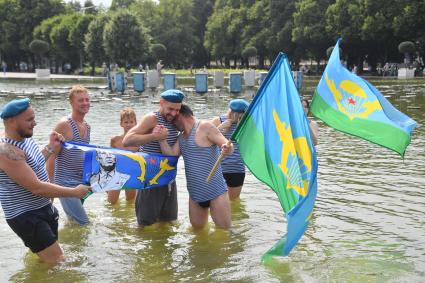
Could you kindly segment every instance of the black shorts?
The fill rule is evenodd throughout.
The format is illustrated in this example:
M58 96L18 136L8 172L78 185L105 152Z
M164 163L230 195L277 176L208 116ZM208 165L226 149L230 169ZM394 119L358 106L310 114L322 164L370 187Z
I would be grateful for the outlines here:
M201 206L203 208L209 208L210 206L210 204L211 200L207 200L209 201L199 202L198 201L199 206Z
M135 210L138 224L146 226L151 225L159 221L172 221L177 219L177 213L178 209L177 200L177 192L176 183L172 182L170 185L152 188L153 189L146 189L138 190L135 203Z
M238 187L243 185L245 177L245 173L223 173L223 176L225 180L228 187Z
M37 253L47 248L56 242L58 238L58 221L59 217L58 210L51 204L50 204L38 209L26 212L14 218L6 220L8 224L12 229L23 241L26 247L28 247L33 253Z

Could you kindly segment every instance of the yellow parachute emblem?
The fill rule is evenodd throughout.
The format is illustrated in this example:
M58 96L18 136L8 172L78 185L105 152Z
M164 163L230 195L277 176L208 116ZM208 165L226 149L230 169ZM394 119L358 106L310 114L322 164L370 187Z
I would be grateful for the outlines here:
M143 183L145 181L146 167L146 161L143 155L139 154L132 153L128 154L127 153L123 153L121 154L135 161L139 164L140 168L140 176L136 177Z
M343 92L340 91L333 80L330 80L326 72L326 82L337 104L338 110L347 116L351 121L355 118L367 118L372 113L377 110L383 110L378 100L372 101L366 101L367 95L361 87L357 84L349 80L342 80L339 86Z
M308 192L308 180L305 178L301 178L306 174L301 172L297 161L297 157L302 160L307 168L307 172L311 172L312 166L312 155L306 137L300 137L293 139L292 131L289 124L286 128L286 123L281 121L275 109L274 108L273 113L274 121L281 141L283 142L282 147L281 162L278 166L287 178L287 189L293 189L302 197L306 196ZM290 154L292 157L288 168L288 161Z
M143 183L145 182L146 168L146 161L143 155L139 154L131 154L123 153L121 154L135 161L139 164L140 168L140 176L136 177ZM176 168L168 164L168 158L163 159L165 160L160 160L160 164L159 169L160 169L154 177L150 180L149 181L149 185L153 185L158 184L158 180L160 176L164 174L167 171L175 169Z

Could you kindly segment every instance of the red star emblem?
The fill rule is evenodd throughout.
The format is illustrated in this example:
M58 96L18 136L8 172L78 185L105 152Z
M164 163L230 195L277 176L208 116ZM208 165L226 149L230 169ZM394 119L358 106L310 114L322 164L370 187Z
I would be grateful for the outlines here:
M356 103L356 101L352 98L350 97L348 100L348 104L353 105L357 104Z
M151 158L150 157L149 161L151 164L155 164L156 163L155 159Z

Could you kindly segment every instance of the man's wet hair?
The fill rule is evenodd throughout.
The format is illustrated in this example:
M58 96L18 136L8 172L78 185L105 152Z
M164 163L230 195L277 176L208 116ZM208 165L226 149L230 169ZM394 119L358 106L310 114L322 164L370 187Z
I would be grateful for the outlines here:
M185 117L189 117L193 116L193 112L190 107L186 104L182 104L180 110L179 109L179 114L184 116Z

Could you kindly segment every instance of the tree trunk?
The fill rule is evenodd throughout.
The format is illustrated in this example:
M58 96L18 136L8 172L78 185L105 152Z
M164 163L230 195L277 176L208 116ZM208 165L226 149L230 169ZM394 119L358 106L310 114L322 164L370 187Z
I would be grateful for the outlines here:
M95 63L93 60L92 65L91 76L95 76Z

